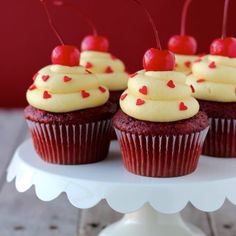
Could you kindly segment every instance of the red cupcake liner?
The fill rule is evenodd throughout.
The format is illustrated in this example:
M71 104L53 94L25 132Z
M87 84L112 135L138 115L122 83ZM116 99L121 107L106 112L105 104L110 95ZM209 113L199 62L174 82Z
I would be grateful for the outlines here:
M111 124L111 120L107 120L99 121L91 123L79 124L47 124L35 122L27 120L28 125L31 133L34 145L36 151L43 160L50 163L57 164L71 165L84 164L92 163L104 160L108 153L110 142L110 136L112 127Z
M206 155L215 157L236 158L236 120L234 119L213 118L209 118L209 122L210 126L209 132L206 138L205 143L203 149L203 154Z
M186 175L194 172L197 167L199 159L208 129L207 128L199 132L183 135L170 135L154 136L148 135L148 136L129 133L116 129L117 136L120 143L124 164L127 170L138 175L152 177L174 177Z

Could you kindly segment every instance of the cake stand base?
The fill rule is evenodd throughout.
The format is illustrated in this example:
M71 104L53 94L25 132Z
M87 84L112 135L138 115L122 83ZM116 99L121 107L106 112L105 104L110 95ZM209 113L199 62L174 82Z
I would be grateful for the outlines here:
M108 227L99 234L99 236L129 236L133 235L138 236L198 236L206 236L201 230L194 226L190 224L186 224L182 219L180 214L162 214L155 211L150 205L146 204L143 208L138 211L134 213L126 214L119 222L115 223Z

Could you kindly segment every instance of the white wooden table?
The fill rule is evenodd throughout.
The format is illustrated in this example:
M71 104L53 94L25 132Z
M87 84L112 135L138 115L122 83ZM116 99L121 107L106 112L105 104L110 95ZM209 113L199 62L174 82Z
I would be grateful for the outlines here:
M34 188L25 193L18 193L14 187L14 183L8 184L5 181L7 167L17 146L30 136L27 129L22 110L6 110L0 109L0 236L36 236L40 235L47 236L96 236L98 232L108 224L113 222L120 218L122 215L115 212L110 209L105 202L101 202L98 206L88 210L79 210L70 205L65 195L60 196L57 200L45 203L38 200L34 193ZM198 211L191 205L187 206L183 213L184 218L203 229L208 236L236 236L236 207L226 201L221 210L213 213L206 213Z

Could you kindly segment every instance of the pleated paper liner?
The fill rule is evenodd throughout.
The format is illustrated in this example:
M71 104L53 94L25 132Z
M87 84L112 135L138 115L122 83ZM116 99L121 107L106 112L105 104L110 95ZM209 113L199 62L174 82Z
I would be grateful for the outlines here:
M112 128L111 124L111 120L107 120L99 121L91 123L79 124L70 124L66 125L62 124L49 124L39 123L28 120L27 121L31 133L34 145L36 151L43 160L50 163L57 164L72 165L85 164L92 163L104 160L107 156L109 150L111 130Z
M175 177L190 174L196 170L203 145L208 129L207 128L199 132L183 135L176 135L148 136L129 133L116 129L116 131L121 148L124 164L127 170L138 175L152 177Z
M210 127L203 149L203 154L206 155L216 157L236 158L236 120L234 119L213 118L209 118Z

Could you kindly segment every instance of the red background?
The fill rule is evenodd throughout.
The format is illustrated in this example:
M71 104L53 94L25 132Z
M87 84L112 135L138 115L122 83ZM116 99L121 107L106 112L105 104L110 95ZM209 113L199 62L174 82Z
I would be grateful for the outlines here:
M1 1L0 10L0 65L1 69L0 102L0 107L16 107L26 105L25 92L27 88L31 83L31 79L34 73L42 67L50 63L50 56L51 50L59 43L48 26L45 14L38 0L8 0L6 1ZM92 18L96 24L99 32L109 38L110 42L110 51L124 60L127 66L128 70L132 72L141 68L142 56L144 52L147 48L155 46L153 34L149 24L141 8L130 0L76 0L80 5ZM193 0L189 13L187 28L187 32L193 35L197 38L199 45L199 52L207 52L209 44L214 38L220 36L222 20L224 0ZM164 46L170 36L179 32L180 18L183 0L143 0L144 4L149 8L158 26L160 37ZM75 11L58 8L49 7L58 29L61 33L68 44L74 44L79 46L82 38L91 32L88 27ZM235 25L236 19L236 1L231 1L230 5L228 21L228 35L236 35Z

